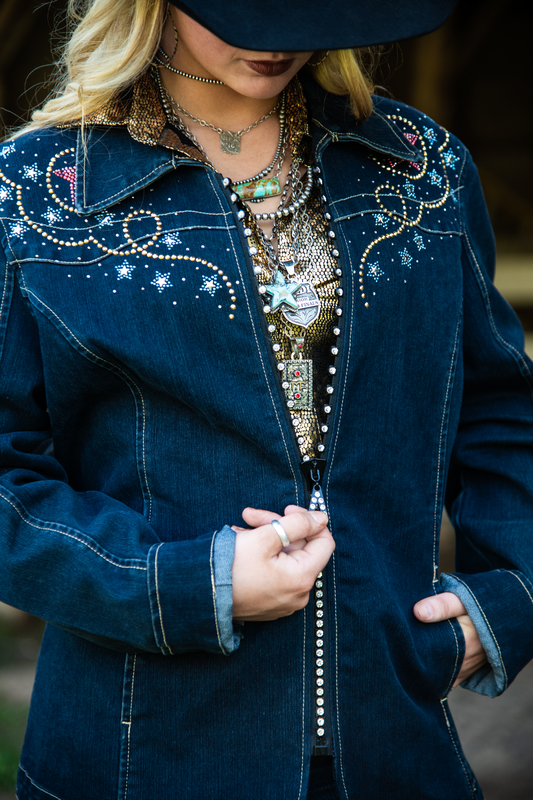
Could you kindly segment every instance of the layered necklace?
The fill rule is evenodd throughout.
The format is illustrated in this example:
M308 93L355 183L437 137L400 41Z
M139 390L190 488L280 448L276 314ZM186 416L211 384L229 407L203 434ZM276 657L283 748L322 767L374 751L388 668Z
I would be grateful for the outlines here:
M299 146L290 128L295 119L293 90L289 87L287 116L289 121L288 146L292 161L285 189L275 213L259 214L250 206L238 209L237 214L242 222L257 281L273 352L290 419L303 460L301 467L310 488L309 510L327 511L322 485L325 464L326 438L338 382L336 361L339 339L342 335L342 318L339 256L320 169L309 165L310 158L303 145ZM310 608L314 625L314 650L312 710L312 752L324 755L332 752L332 727L329 691L330 636L327 603L327 576L325 570L318 575ZM273 230L269 237L261 227L261 220L272 221ZM230 197L235 204L239 202L235 193Z
M155 71L155 75L167 118L193 142L205 158L206 162L213 166L212 162L195 135L183 120L184 116L204 127L210 128L219 134L221 151L233 155L240 153L240 139L242 135L250 131L272 116L279 110L280 130L276 152L270 164L254 176L234 182L235 190L243 200L254 202L260 201L267 197L277 196L282 193L279 179L285 158L286 153L285 120L286 96L285 90L281 98L271 110L261 118L245 128L236 132L227 131L187 112L166 89L162 83L159 71ZM268 177L275 169L277 164L277 168L274 176Z
M185 116L203 127L206 127L218 133L220 137L220 148L222 152L233 155L239 154L241 147L240 140L243 134L247 133L258 126L272 116L280 108L280 101L267 113L257 120L241 130L235 132L218 127L198 117L187 111L167 92L167 96L178 117Z
M287 198L281 201L276 213L271 234L267 235L257 220L258 215L250 209L239 211L258 283L258 288L287 404L304 462L325 452L323 440L328 431L327 418L332 410L336 368L333 360L338 353L337 339L341 334L340 319L342 315L340 279L341 271L337 261L339 254L335 247L334 234L329 225L332 215L324 211L316 194L310 196L316 184L322 187L322 179L316 168L308 167L303 173L301 160L295 154L287 182L290 187Z
M251 178L233 181L224 177L223 184L232 190L231 201L241 205L236 215L242 224L257 281L258 291L261 297L274 352L278 358L281 351L280 334L288 344L290 356L277 363L296 434L301 424L297 412L314 412L315 398L312 358L305 358L306 336L310 327L319 322L323 308L319 285L339 279L340 269L334 261L340 255L335 247L335 234L329 227L330 214L325 210L323 219L326 227L322 240L333 258L329 270L334 277L324 280L318 269L313 279L312 263L315 257L325 258L324 247L320 254L314 244L315 236L308 212L309 199L316 184L321 188L322 181L317 169L305 164L302 155L292 141L294 132L287 123L287 92L283 91L280 101L264 117L236 134L240 137L279 110L280 130L276 152L271 163ZM195 144L209 165L213 166L204 149L186 123L184 117L216 131L222 138L221 129L187 112L163 86L158 69L156 76L167 118ZM311 448L309 436L296 436L305 460L325 450L321 440L327 431L327 424L323 420L318 427L319 440ZM339 319L341 315L339 288L334 310L326 315L335 322L331 330L334 337L340 336ZM262 212L258 206L266 197L279 197L278 207L272 212ZM332 383L324 387L328 398L321 410L321 421L331 412L330 397L335 390ZM280 177L288 150L291 157L291 164L285 184L281 186ZM286 233L282 249L278 240L280 223ZM276 314L283 327L282 331L267 318ZM262 227L262 222L270 222L271 229L268 235ZM329 365L328 375L336 374L335 366ZM330 346L331 356L337 355L337 347Z

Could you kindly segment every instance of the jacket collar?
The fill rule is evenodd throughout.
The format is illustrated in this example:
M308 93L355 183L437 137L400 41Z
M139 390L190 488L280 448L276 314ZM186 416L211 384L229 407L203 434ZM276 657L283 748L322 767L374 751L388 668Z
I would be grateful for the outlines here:
M324 138L324 133L328 134L332 141L347 141L358 142L375 151L389 155L398 160L406 160L419 163L423 161L423 155L412 146L403 135L399 127L380 110L380 106L384 101L378 96L373 96L374 106L372 114L365 120L356 123L350 109L348 99L343 96L337 96L323 90L309 75L302 73L300 77L315 127L314 138L315 152Z
M129 91L113 99L95 114L86 118L83 131L79 120L72 127L78 127L76 162L76 188L75 207L77 212L83 215L90 215L100 212L121 201L126 197L150 184L185 160L189 163L205 163L205 158L186 138L168 125L157 86L148 70L140 77Z
M76 211L84 215L95 214L119 202L129 195L147 186L182 163L205 165L206 159L186 138L168 125L156 85L150 73L146 71L128 93L110 102L96 114L86 119L85 142L79 122L77 150ZM330 94L321 89L311 77L300 76L313 123L313 140L316 153L330 142L344 141L360 143L375 151L389 155L396 159L420 162L423 156L410 145L394 122L379 110L380 98L375 98L373 114L367 119L357 123L350 114L346 98Z

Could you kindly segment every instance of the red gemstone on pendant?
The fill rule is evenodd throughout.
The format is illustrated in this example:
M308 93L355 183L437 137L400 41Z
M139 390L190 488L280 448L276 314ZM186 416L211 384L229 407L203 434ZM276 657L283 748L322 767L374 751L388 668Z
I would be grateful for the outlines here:
M299 349L303 349L303 344L299 344L298 347Z
M295 376L299 377L300 375L300 371L295 371Z
M300 399L301 397L302 396L298 393L296 393L295 396L296 399Z

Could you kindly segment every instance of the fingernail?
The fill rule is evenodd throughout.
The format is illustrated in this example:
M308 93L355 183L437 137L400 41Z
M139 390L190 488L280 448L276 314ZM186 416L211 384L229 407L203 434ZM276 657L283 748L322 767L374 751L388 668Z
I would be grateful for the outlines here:
M433 619L434 615L432 606L428 603L422 603L417 606L419 618L425 621L429 621Z
M327 524L328 518L328 517L325 513L321 512L310 512L314 520L319 524L323 525Z

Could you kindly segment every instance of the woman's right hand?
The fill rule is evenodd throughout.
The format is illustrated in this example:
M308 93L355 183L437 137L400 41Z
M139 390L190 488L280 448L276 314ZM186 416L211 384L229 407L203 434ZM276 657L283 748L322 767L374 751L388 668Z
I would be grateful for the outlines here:
M311 512L290 505L285 511L286 516L282 517L270 511L248 508L243 511L243 518L251 529L234 528L236 532L235 555L233 566L233 619L241 621L267 621L290 615L306 605L318 573L325 567L335 547L335 543L327 527L327 516L320 512ZM291 543L290 547L283 548L280 538L270 523L275 519L280 521Z

